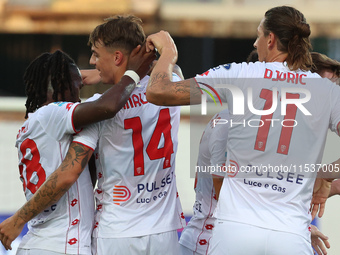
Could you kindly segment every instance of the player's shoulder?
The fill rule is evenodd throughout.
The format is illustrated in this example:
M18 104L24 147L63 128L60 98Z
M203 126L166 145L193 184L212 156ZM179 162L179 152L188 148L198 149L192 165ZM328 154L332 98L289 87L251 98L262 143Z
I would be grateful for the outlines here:
M96 93L94 95L85 100L85 102L89 102L94 101L101 97L102 94Z
M79 103L77 102L60 101L56 101L58 102L53 102L47 105L40 108L39 110L42 109L40 110L46 111L57 108L57 109L60 108L64 108L68 109L72 107L74 105Z
M31 116L28 117L32 119L36 118L41 122L45 122L49 121L53 119L57 120L63 118L69 114L67 113L72 113L74 108L80 103L76 102L53 102L49 104L41 107Z

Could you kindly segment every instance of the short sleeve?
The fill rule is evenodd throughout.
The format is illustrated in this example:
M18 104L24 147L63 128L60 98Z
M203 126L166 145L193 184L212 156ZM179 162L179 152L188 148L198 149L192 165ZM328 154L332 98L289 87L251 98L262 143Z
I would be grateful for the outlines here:
M57 140L61 140L65 135L75 134L80 130L76 130L73 123L73 117L74 111L79 104L80 103L62 102L56 102L48 105L42 108L39 112L38 120L43 128L45 128L45 132Z
M97 143L99 139L100 128L101 122L99 122L87 126L81 130L78 134L74 136L73 141L81 144L94 150L96 149Z

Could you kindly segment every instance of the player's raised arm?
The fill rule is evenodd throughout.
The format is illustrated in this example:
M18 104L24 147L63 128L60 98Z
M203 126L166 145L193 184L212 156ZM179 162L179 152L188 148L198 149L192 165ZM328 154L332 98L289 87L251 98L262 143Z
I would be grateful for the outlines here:
M152 50L156 47L161 56L152 71L146 93L147 100L152 103L158 105L166 105L170 106L177 105L199 104L201 100L201 93L194 79L193 78L176 82L171 82L173 68L177 60L177 48L168 32L162 31L158 33L150 35L147 39L147 49Z
M65 194L78 178L88 162L93 152L91 149L78 143L71 143L71 144L65 159L56 171L52 173L49 177L33 196L30 200L25 203L13 216L7 219L0 224L0 239L6 250L11 249L11 243L21 232L25 224L36 216L49 206L56 202Z
M74 113L73 122L76 129L78 129L86 125L106 119L114 117L119 110L123 107L141 77L142 79L148 72L150 68L150 65L155 58L155 52L146 52L146 48L144 44L143 46L137 46L130 54L127 66L127 70L131 70L137 73L136 77L126 72L119 82L106 91L100 98L94 101L80 104L75 110Z

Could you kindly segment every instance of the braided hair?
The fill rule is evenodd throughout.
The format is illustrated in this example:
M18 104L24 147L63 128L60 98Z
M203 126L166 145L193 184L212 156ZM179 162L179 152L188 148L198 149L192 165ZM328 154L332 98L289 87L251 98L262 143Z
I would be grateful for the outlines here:
M26 105L26 112L25 119L29 118L27 114L33 112L46 103L48 93L53 93L52 96L53 101L58 101L58 95L61 95L61 100L65 102L65 91L69 90L73 96L74 93L71 75L71 68L76 66L73 59L65 53L59 50L58 50L53 53L44 53L39 56L30 63L25 72L24 76L25 92L27 96Z

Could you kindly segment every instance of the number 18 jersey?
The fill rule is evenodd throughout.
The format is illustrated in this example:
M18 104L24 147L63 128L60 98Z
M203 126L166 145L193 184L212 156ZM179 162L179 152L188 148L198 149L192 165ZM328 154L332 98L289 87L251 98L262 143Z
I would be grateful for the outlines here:
M93 236L103 238L116 238L141 236L170 231L183 227L185 222L176 188L175 167L175 159L178 140L177 135L179 126L180 112L180 107L160 107L147 102L145 94L148 78L146 76L132 93L124 108L120 110L114 118L97 123L87 127L75 137L74 141L81 143L95 150L98 186L95 192L96 204L96 215ZM94 99L99 96L95 94Z
M76 131L73 126L73 112L79 103L57 102L42 107L35 112L30 114L28 118L19 131L17 137L16 146L18 149L20 177L22 181L25 194L27 200L31 199L33 195L49 176L57 169L62 162L68 150L73 135ZM94 208L93 189L88 169L84 170L78 179L64 195L60 199L57 203L49 207L28 222L28 232L23 238L18 248L27 249L40 249L69 254L91 254L91 233L93 228Z

